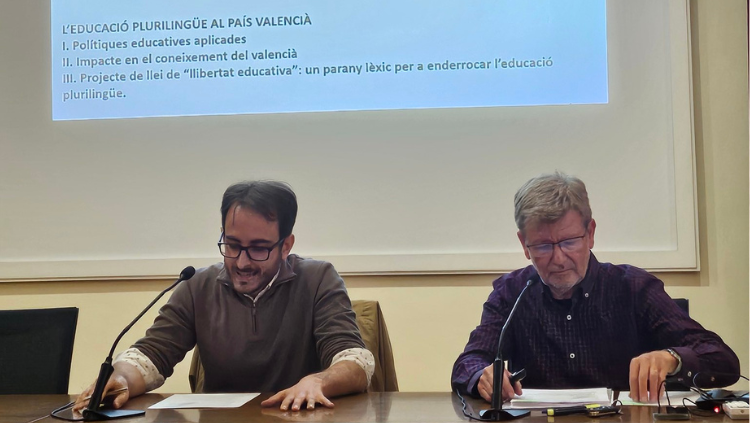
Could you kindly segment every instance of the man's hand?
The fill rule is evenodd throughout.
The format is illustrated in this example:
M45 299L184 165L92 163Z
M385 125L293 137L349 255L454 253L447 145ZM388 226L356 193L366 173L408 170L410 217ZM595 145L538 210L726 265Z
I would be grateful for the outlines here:
M309 375L301 379L297 384L274 395L261 403L262 407L269 407L279 404L282 411L290 410L299 411L304 403L309 410L315 409L316 402L331 409L334 405L328 398L355 392L364 392L367 387L367 377L365 371L357 364L351 361L340 361L321 372Z
M492 401L494 375L494 363L484 368L479 380L477 387L479 394L488 402ZM505 369L502 386L502 400L504 401L509 399L516 395L522 395L522 387L520 381L511 386L509 379L510 373L507 369Z
M102 400L106 397L108 392L119 391L112 402L112 408L120 408L127 402L129 398L128 383L124 376L114 373L105 386L102 396ZM92 394L95 388L96 380L92 384L81 393L76 400L73 406L73 412L79 412L88 406Z
M660 397L662 383L668 374L672 373L676 369L678 362L676 358L666 351L652 351L631 359L629 380L630 382L630 398L636 401L643 402L655 401Z
M309 410L315 409L315 403L319 403L331 409L334 405L323 393L323 376L319 373L305 376L295 385L279 392L261 403L261 407L270 407L280 403L280 409L285 411L290 409L293 411L299 411L304 403Z
M145 392L145 382L139 371L133 366L124 362L116 362L114 365L114 371L106 385L101 398L107 397L107 393L120 390L114 398L111 405L115 408L120 408L132 397L139 396ZM79 412L84 408L88 406L90 397L94 390L96 381L80 394L72 409Z

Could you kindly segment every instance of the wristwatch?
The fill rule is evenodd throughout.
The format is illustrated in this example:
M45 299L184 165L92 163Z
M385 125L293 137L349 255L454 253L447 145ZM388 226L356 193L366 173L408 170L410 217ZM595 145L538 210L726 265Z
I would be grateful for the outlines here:
M674 371L668 374L668 376L673 376L679 373L681 369L682 365L682 361L680 355L675 352L672 348L670 348L666 349L666 353L667 352L676 359L678 364L677 365Z

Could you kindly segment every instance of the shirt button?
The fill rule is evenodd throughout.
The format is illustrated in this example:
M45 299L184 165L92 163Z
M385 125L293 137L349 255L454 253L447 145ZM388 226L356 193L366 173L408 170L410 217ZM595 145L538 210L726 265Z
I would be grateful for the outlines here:
M691 377L692 376L692 372L690 371L688 371L687 374L688 377Z
M575 357L575 354L573 353L571 353L569 357L572 359L576 358Z
M572 316L571 315L567 315L567 320L572 320Z
M584 296L586 298L590 297L589 296L589 293L585 293Z

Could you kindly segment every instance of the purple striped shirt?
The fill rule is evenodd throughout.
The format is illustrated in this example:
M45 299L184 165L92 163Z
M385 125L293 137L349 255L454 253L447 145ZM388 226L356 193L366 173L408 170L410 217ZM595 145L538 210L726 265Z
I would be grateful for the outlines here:
M681 356L682 366L677 376L688 382L695 380L700 387L728 386L738 380L740 368L737 356L719 337L690 318L665 292L663 282L645 271L633 266L601 263L591 254L587 275L576 287L571 300L554 300L547 286L540 283L531 286L519 305L504 342L503 358L509 361L509 370L514 371L525 367L527 375L522 383L525 388L570 388L607 387L620 390L629 390L629 368L631 359L646 352L671 348ZM485 303L480 324L472 331L467 345L454 364L452 375L452 387L465 394L477 395L476 384L482 369L492 363L496 354L499 334L506 317L527 280L539 277L533 265L501 277L493 282L494 289Z

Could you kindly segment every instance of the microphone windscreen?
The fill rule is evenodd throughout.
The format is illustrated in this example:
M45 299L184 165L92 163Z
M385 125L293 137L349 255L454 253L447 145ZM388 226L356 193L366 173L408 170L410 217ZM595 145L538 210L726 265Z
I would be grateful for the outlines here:
M194 267L192 266L187 266L189 267L184 268L179 277L180 280L187 280L193 277L196 271Z
M536 275L531 277L527 282L527 286L530 286L540 281L540 278L538 274Z

